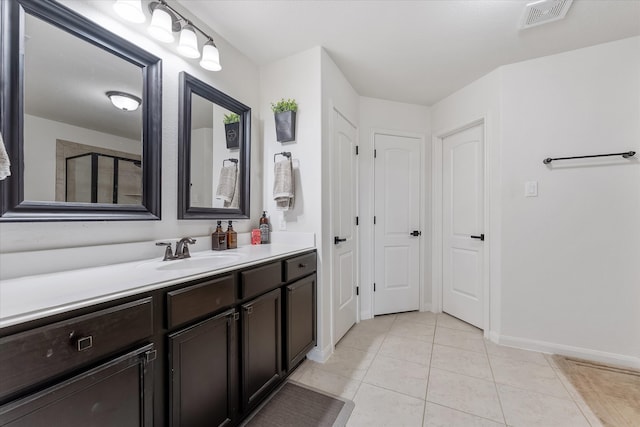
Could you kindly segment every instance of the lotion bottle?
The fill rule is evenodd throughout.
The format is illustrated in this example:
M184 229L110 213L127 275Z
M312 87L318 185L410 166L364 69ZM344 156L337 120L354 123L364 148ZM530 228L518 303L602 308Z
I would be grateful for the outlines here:
M266 244L270 243L270 231L269 220L266 215L266 211L263 211L263 215L260 219L260 224L259 226L261 238L261 244Z
M237 232L233 229L232 225L232 221L228 221L228 228L226 232L227 249L236 249L237 247Z

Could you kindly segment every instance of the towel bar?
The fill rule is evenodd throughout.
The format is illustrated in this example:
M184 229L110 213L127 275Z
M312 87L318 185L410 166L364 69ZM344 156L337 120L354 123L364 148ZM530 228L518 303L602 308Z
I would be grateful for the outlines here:
M575 156L571 157L551 158L547 158L543 160L543 164L550 164L552 161L559 160L577 159L586 158L602 157L611 156L621 156L624 158L628 158L632 157L636 154L635 151L630 151L628 152L617 153L603 154L593 155Z

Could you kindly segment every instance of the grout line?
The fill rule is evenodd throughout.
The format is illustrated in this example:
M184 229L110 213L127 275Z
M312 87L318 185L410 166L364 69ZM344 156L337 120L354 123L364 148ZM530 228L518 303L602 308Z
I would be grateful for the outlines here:
M424 425L425 421L426 413L427 409L427 405L426 405L429 388L430 379L432 366L433 354L436 343L435 342L435 338L437 330L438 324L438 316L436 315L434 330L434 333L432 339L431 346L431 350L429 360L429 366L427 376L427 388L426 386L424 401L425 399L425 404L423 412L422 425Z
M504 423L500 423L499 421L482 416L469 412L463 410L438 403L429 401L425 401L430 404L439 406L458 412L462 413L493 422L493 423L502 424L506 426L508 424ZM424 421L423 419L423 423L424 425Z
M495 376L487 348L486 344L483 339L483 343L485 350L486 355L489 362L489 365L493 381L494 386L502 414L504 420L504 424L507 425L506 418L503 405L497 385L499 384L496 381Z

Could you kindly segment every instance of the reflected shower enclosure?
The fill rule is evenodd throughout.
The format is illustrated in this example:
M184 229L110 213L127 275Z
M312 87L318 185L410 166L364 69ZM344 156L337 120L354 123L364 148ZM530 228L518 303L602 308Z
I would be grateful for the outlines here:
M65 184L65 202L116 204L141 204L142 190L142 173L140 160L130 159L93 152L65 158L66 177Z

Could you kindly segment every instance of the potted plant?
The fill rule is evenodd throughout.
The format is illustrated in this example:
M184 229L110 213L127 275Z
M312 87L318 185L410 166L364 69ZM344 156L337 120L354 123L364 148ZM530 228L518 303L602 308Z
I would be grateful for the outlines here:
M224 114L224 119L226 140L226 144L228 149L233 148L239 148L240 122L240 117L237 113Z
M295 140L296 114L298 106L294 99L289 99L285 100L284 98L279 101L271 104L272 110L275 116L275 122L277 141L282 142L289 142Z

